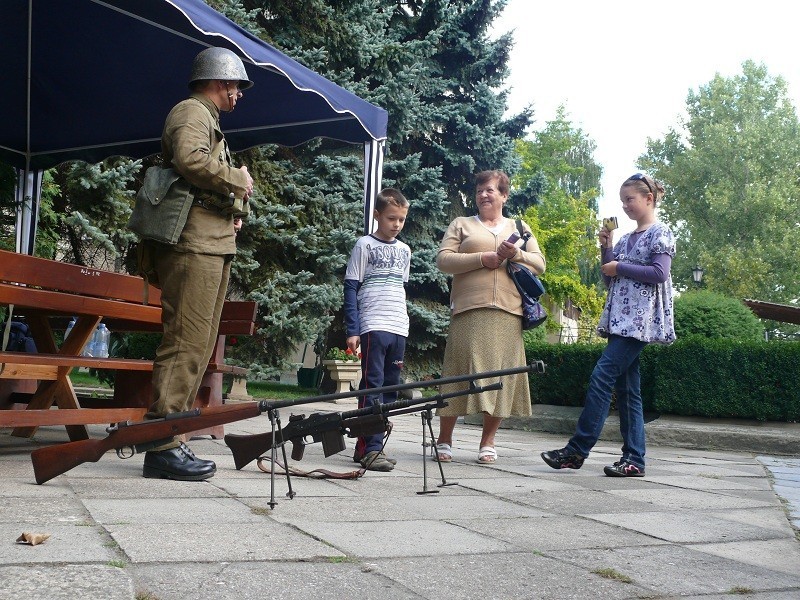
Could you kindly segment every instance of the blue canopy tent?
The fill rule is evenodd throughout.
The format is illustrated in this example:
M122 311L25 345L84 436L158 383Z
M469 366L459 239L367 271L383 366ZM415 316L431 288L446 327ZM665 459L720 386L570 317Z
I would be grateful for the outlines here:
M383 148L387 127L387 113L287 57L198 0L8 0L3 3L3 22L0 42L6 92L0 96L0 160L18 169L17 252L33 253L42 170L72 159L96 162L115 154L137 158L159 153L162 122L173 105L188 94L187 83L192 61L198 52L210 46L226 47L241 56L254 87L246 91L246 101L239 110L222 116L222 127L233 151L270 143L292 146L321 137L365 146L364 231L372 230L372 202L380 183Z

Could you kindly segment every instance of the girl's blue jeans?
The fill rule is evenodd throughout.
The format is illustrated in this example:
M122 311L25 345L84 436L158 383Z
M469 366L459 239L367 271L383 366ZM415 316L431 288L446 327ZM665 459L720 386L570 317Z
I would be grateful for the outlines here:
M591 375L584 408L579 418L575 433L568 443L566 447L586 458L598 439L608 414L612 397L612 388L615 392L620 422L620 431L623 439L622 458L644 469L645 443L644 420L640 384L639 355L647 343L633 338L611 335L606 346Z

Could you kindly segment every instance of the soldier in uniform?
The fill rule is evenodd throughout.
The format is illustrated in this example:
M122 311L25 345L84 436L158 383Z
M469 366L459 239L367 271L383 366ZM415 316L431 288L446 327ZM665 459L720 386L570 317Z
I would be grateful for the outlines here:
M234 225L241 226L240 217L248 212L247 202L253 190L253 181L246 167L234 167L219 121L220 111L232 112L245 90L252 86L241 59L230 50L213 47L200 52L194 60L190 82L191 96L177 104L167 116L162 136L162 155L165 166L170 166L191 184L194 198L185 226L176 245L149 241L154 270L161 288L163 339L157 350L153 373L153 400L147 418L157 418L190 409L216 342L221 312L227 289L232 259L236 251ZM203 480L213 476L216 470L215 462L197 458L185 444L174 439L145 452L143 477L192 481Z

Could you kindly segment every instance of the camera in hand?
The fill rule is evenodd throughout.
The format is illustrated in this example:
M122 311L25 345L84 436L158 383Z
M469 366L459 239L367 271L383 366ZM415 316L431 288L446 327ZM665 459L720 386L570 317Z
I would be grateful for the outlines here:
M618 224L617 217L613 216L611 217L603 219L603 225L607 230L612 231L618 228Z

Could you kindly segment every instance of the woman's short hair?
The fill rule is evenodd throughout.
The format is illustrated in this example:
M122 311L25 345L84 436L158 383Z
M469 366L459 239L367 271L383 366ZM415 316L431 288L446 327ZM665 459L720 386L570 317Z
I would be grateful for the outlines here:
M505 172L498 170L487 170L479 172L475 176L475 185L477 187L493 180L497 180L498 191L503 195L508 195L510 187L510 181L508 176Z
M400 191L394 188L384 188L376 196L375 208L378 212L382 212L389 204L399 207L409 207L409 202Z

